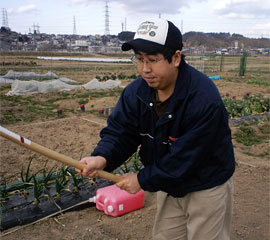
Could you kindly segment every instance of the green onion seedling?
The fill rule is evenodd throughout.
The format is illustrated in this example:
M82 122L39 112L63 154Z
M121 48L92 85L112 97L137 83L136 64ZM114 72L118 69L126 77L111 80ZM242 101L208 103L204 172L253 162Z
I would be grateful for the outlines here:
M3 183L1 190L0 188L0 198L1 196L0 202L2 203L7 201L8 199L9 193L7 189L7 183L5 179L3 181L4 185Z
M29 194L28 191L29 186L33 186L33 183L31 183L32 178L33 180L33 175L30 176L30 166L33 159L32 157L31 157L28 164L27 169L25 174L24 175L24 170L22 165L20 176L21 176L21 180L23 184L24 191L23 192L24 197L25 197Z
M34 188L34 200L33 204L37 206L38 205L40 201L40 197L42 196L43 192L43 190L44 186L40 183L38 181L35 174L34 176L33 174Z
M68 174L72 177L73 181L74 188L73 190L74 192L78 192L80 189L80 187L84 185L84 177L81 175L76 173L75 169L73 168L69 168L68 170Z
M56 174L55 184L56 188L56 198L58 198L59 199L62 192L62 191L67 190L69 190L65 188L69 180L67 176L68 167L66 167L62 166L61 168Z

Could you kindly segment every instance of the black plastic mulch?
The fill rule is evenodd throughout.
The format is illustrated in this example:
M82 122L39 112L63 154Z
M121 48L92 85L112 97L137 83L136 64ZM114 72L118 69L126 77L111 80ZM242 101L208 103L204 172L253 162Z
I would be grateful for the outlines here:
M266 112L266 113L260 115L256 115L244 116L238 119L230 119L230 122L236 125L239 125L243 123L244 122L255 122L261 119L266 117L270 117L270 112Z
M108 186L114 184L107 180L99 178L96 179L96 184L88 183L81 188L78 192L63 191L60 198L53 201L47 196L42 196L40 202L37 206L33 204L34 198L33 190L29 190L29 193L27 197L23 197L22 193L15 193L9 196L9 200L5 203L1 203L0 216L1 216L0 229L2 231L19 225L23 225L34 222L52 214L60 211L59 206L63 210L76 205L77 204L87 200L91 197L95 196L97 189ZM49 192L51 196L54 196L56 192L54 186L50 186ZM92 203L88 203L80 206L81 209L87 207L96 206Z

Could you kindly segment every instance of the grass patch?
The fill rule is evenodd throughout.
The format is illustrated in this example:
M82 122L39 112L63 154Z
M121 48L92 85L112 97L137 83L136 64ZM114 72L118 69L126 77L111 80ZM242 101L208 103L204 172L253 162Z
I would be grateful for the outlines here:
M243 153L249 156L263 158L265 158L270 156L269 152L264 152L259 154L255 154L251 152L245 152Z
M259 144L263 142L263 138L262 137L257 135L255 129L254 129L250 126L240 126L240 127L236 132L234 135L236 141L245 145L246 146L251 146L255 144Z
M255 144L260 144L265 142L268 140L269 142L270 134L270 118L266 116L266 118L259 119L258 121L247 123L243 122L237 131L235 132L234 137L236 141L245 145L246 146L251 146ZM268 153L263 152L255 156L259 156L263 157L269 155L269 151ZM252 154L254 153L250 153L248 154Z
M261 133L269 136L270 138L270 123L264 123L263 125L259 126L259 129Z
M120 96L120 95L123 90L122 88L117 88L112 90L106 91L91 91L81 94L76 94L76 98L90 98L88 97L96 98L100 98L112 96Z
M10 90L11 88L12 87L8 84L5 85L1 86L0 87L0 91Z
M4 111L3 116L0 122L1 124L8 123L13 124L18 122L22 120L16 116L17 115L12 114L9 112L5 112Z
M266 81L254 80L249 80L245 83L250 84L255 84L265 86L270 86L270 81Z
M45 94L40 94L28 96L7 96L1 92L0 99L3 103L4 109L3 107L0 122L2 124L13 124L19 122L32 122L36 120L41 119L45 120L54 119L58 118L56 111L59 107L59 101L75 101L79 104L85 104L89 102L89 98L101 98L115 96L119 96L123 90L122 88L114 88L116 89L93 91L89 91L83 92L79 91L67 92L57 92ZM62 108L63 112L62 118L68 116L68 113L77 114L80 110L76 108L72 107L65 107L67 108ZM97 114L99 112L95 109L86 112Z

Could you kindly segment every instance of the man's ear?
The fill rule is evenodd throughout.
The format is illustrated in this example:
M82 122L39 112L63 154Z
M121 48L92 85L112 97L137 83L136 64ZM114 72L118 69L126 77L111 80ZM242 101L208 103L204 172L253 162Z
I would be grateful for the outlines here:
M179 50L177 50L173 56L173 63L175 67L178 67L180 65L181 61L181 51Z

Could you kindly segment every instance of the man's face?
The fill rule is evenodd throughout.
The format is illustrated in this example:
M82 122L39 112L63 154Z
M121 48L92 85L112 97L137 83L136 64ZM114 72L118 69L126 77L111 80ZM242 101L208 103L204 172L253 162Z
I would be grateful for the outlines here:
M170 64L168 61L162 54L153 55L149 55L145 53L141 52L136 53L135 55L139 73L149 86L157 90L166 91L172 88L174 88L178 73L178 67L180 63L181 59L181 54L178 50L172 58L172 62Z

